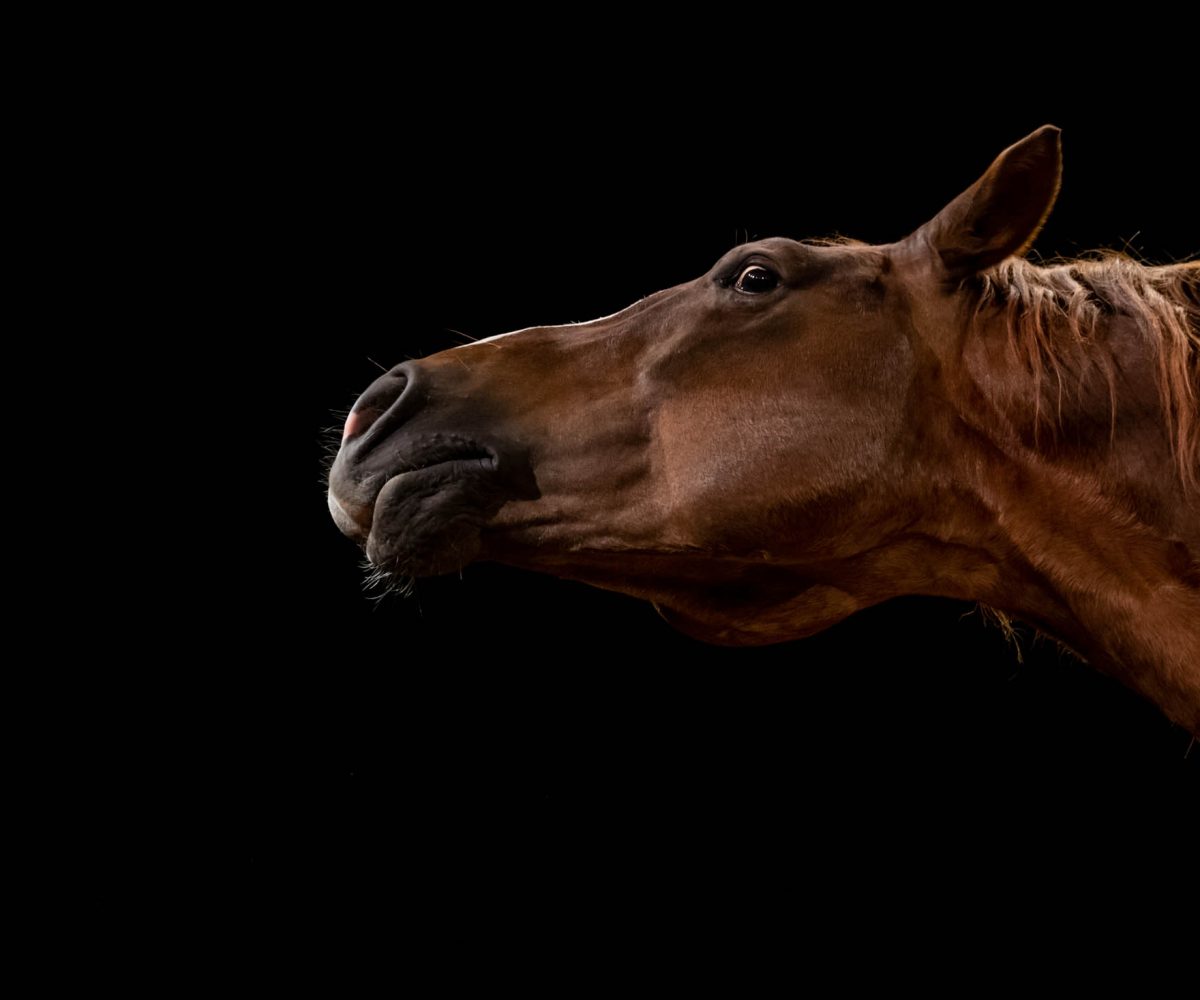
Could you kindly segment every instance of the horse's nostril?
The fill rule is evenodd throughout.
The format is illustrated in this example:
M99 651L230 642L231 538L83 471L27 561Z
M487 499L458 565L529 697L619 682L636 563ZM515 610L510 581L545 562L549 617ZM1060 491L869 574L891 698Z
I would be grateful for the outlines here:
M412 380L405 366L398 366L374 382L357 401L348 416L344 426L342 438L345 441L363 434L385 413L403 397Z
M347 418L343 432L343 441L363 433L372 426L375 422L385 411L381 407L356 405Z

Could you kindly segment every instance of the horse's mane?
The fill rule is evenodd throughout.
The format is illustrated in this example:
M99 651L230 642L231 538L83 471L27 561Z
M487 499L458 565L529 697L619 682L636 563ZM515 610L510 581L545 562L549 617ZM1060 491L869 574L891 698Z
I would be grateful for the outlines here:
M1145 266L1123 255L1107 254L1095 259L1069 261L1041 267L1012 257L982 275L978 315L984 310L1001 309L1011 348L1034 378L1035 424L1052 417L1041 405L1046 377L1054 379L1060 423L1064 377L1079 384L1085 368L1100 367L1108 384L1114 433L1118 400L1118 375L1112 352L1103 349L1104 321L1125 316L1154 356L1160 405L1180 478L1186 490L1200 491L1200 261L1157 267Z

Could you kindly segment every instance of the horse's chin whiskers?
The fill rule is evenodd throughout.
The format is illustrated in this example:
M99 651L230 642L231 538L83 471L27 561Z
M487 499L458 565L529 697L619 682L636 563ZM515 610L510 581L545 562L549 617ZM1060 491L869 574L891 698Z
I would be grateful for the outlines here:
M403 598L411 597L414 593L415 581L412 577L388 571L376 566L364 557L361 564L364 571L363 589L366 596L378 604L392 594Z

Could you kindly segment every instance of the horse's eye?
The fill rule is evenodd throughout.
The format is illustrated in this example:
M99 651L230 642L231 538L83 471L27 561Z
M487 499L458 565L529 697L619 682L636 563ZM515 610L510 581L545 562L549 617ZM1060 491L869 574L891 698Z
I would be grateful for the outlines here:
M776 288L779 283L779 275L771 269L761 265L752 265L743 269L735 283L736 290L753 294L760 294L768 292Z

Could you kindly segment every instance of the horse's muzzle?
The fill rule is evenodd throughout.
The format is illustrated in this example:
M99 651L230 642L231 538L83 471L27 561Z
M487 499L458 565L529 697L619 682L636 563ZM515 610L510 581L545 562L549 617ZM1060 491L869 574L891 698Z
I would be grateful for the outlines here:
M529 463L519 450L498 440L493 433L473 434L470 429L486 423L478 408L467 409L462 393L440 392L429 374L411 362L390 371L367 390L353 408L346 424L342 445L330 473L328 503L335 524L343 533L365 547L370 562L382 570L410 576L425 576L456 571L478 554L480 530L509 499L537 499L538 491Z

